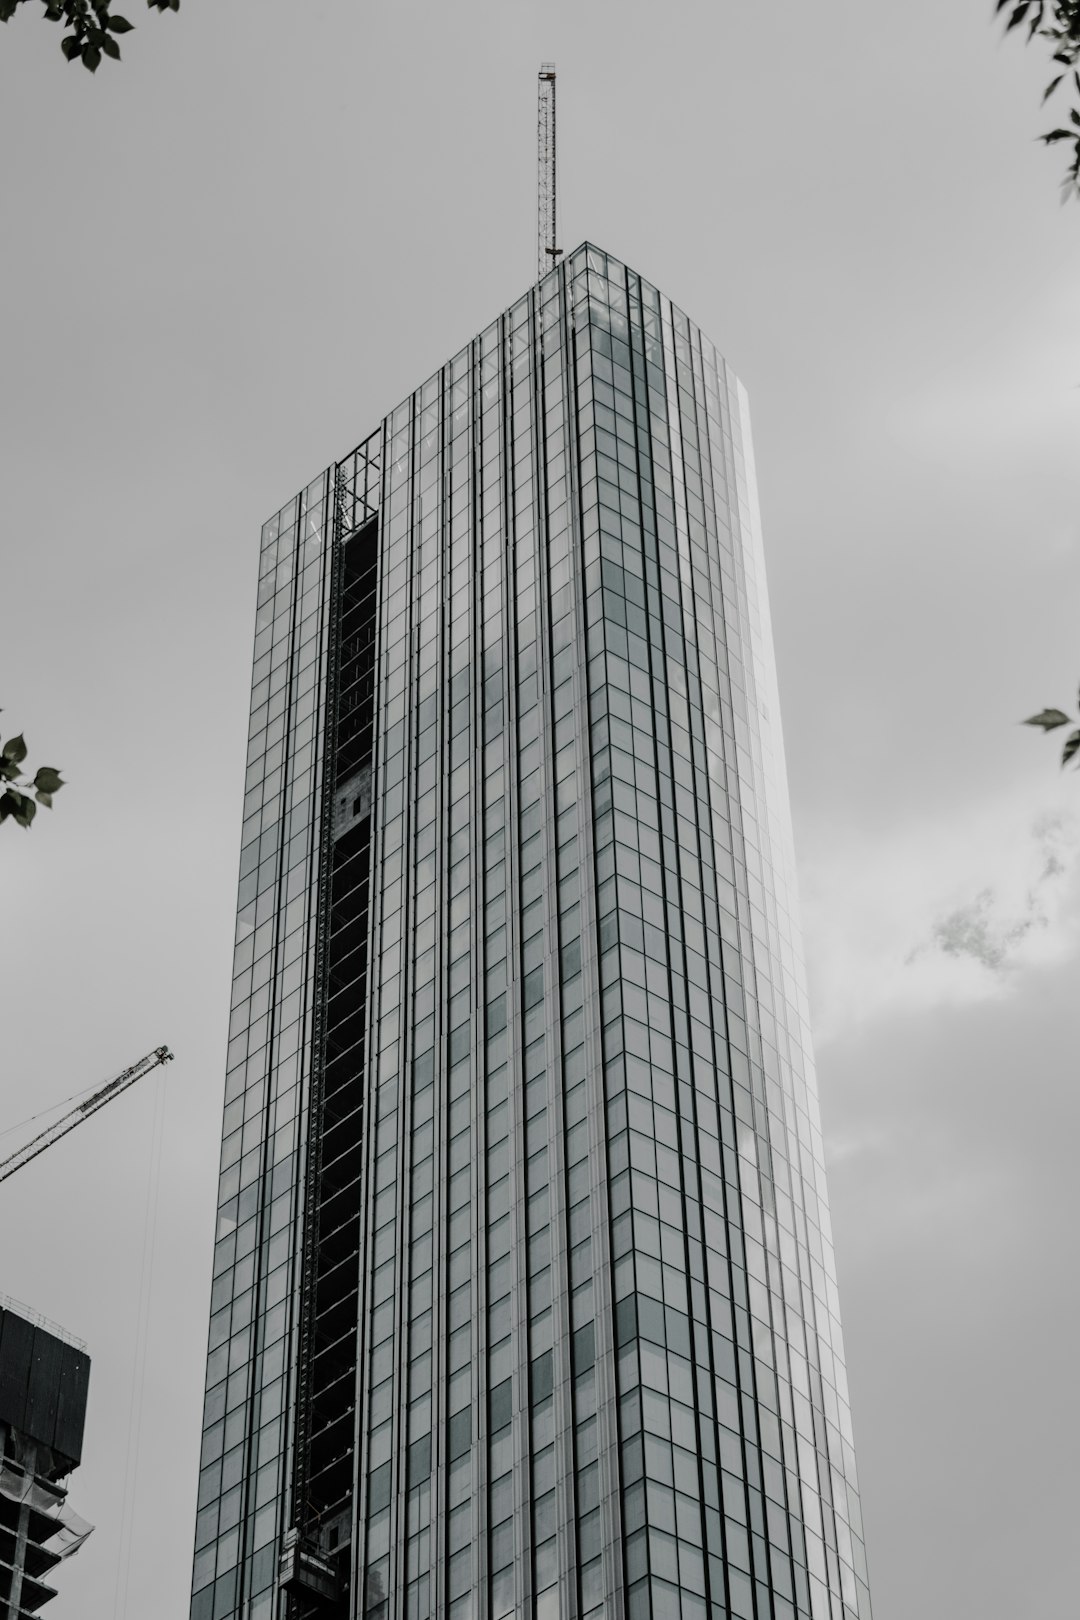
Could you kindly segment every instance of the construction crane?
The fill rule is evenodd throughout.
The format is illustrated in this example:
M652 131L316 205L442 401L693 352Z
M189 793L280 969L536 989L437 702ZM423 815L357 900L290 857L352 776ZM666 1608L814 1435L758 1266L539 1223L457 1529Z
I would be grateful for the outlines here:
M150 1072L173 1059L173 1053L165 1046L159 1046L62 1116L10 1156L0 1161L0 1182L4 1181L125 1091Z
M554 63L542 63L538 74L538 277L542 278L554 266L562 252L556 245L556 76Z

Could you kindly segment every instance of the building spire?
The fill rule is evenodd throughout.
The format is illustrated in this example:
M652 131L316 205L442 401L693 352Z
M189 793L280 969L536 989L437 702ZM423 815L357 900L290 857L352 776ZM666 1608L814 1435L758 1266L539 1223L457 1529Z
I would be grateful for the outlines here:
M556 245L556 82L555 63L541 63L538 78L538 277L542 278L555 264L562 251Z

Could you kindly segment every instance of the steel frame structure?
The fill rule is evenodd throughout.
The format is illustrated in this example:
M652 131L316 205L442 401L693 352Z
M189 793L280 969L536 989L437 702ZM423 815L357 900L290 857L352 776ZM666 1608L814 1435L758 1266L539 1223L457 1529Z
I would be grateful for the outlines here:
M556 263L561 251L556 244L556 76L554 63L542 63L538 76L538 278L542 278Z

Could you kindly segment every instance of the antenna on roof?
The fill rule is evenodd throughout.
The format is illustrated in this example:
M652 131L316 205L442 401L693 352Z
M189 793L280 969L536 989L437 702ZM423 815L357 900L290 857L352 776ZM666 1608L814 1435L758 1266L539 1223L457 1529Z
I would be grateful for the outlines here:
M556 263L562 251L556 245L556 76L554 63L542 63L538 74L538 275L541 279Z

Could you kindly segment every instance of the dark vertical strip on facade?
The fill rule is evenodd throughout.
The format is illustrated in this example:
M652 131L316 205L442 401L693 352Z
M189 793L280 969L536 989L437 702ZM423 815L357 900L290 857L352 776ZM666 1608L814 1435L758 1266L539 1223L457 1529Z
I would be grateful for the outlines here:
M310 1061L301 1252L302 1283L296 1402L293 1520L304 1554L317 1562L310 1590L299 1580L290 1587L290 1613L301 1620L316 1613L323 1620L344 1620L348 1616L349 1566L352 1539L353 1433L359 1317L359 1250L364 1122L373 738L377 683L374 656L377 561L377 519L347 537L344 476L336 470L333 539L328 564L326 688L316 924L315 999Z
M315 980L306 1131L297 1143L297 1185L303 1188L296 1210L296 1247L299 1258L299 1311L293 1445L292 1522L302 1537L318 1534L308 1497L313 1394L312 1384L315 1347L315 1277L318 1261L319 1229L319 1198L325 1054L327 949L330 924L329 870L333 817L333 787L338 667L340 564L344 499L341 468L334 468L333 511L325 520L330 542L323 568L328 570L324 615L327 640L323 727L322 777L318 840L317 888L314 897L315 935ZM303 1612L302 1597L293 1593L288 1601L292 1615Z
M374 1255L374 1190L378 1097L378 973L374 974L376 990L368 993L365 1030L371 1058L363 1089L364 1107L368 1125L362 1144L357 1270L358 1292L358 1325L355 1358L352 1476L351 1553L349 1561L351 1588L350 1620L364 1615L369 1596L380 1597L369 1580L366 1519L370 1496L368 1474L368 1402L370 1382L373 1259ZM361 455L363 462L363 521L374 525L371 530L376 562L373 657L375 692L378 696L381 674L380 609L387 552L386 513L389 493L392 437L389 418L384 420L378 433L367 440L354 458L353 515L357 513ZM380 899L369 907L366 947L370 963L378 964L383 902L375 862L385 838L384 788L379 751L380 707L374 704L371 786L371 884ZM373 499L370 494L372 459L369 447L377 439L379 446L376 468L378 495Z

